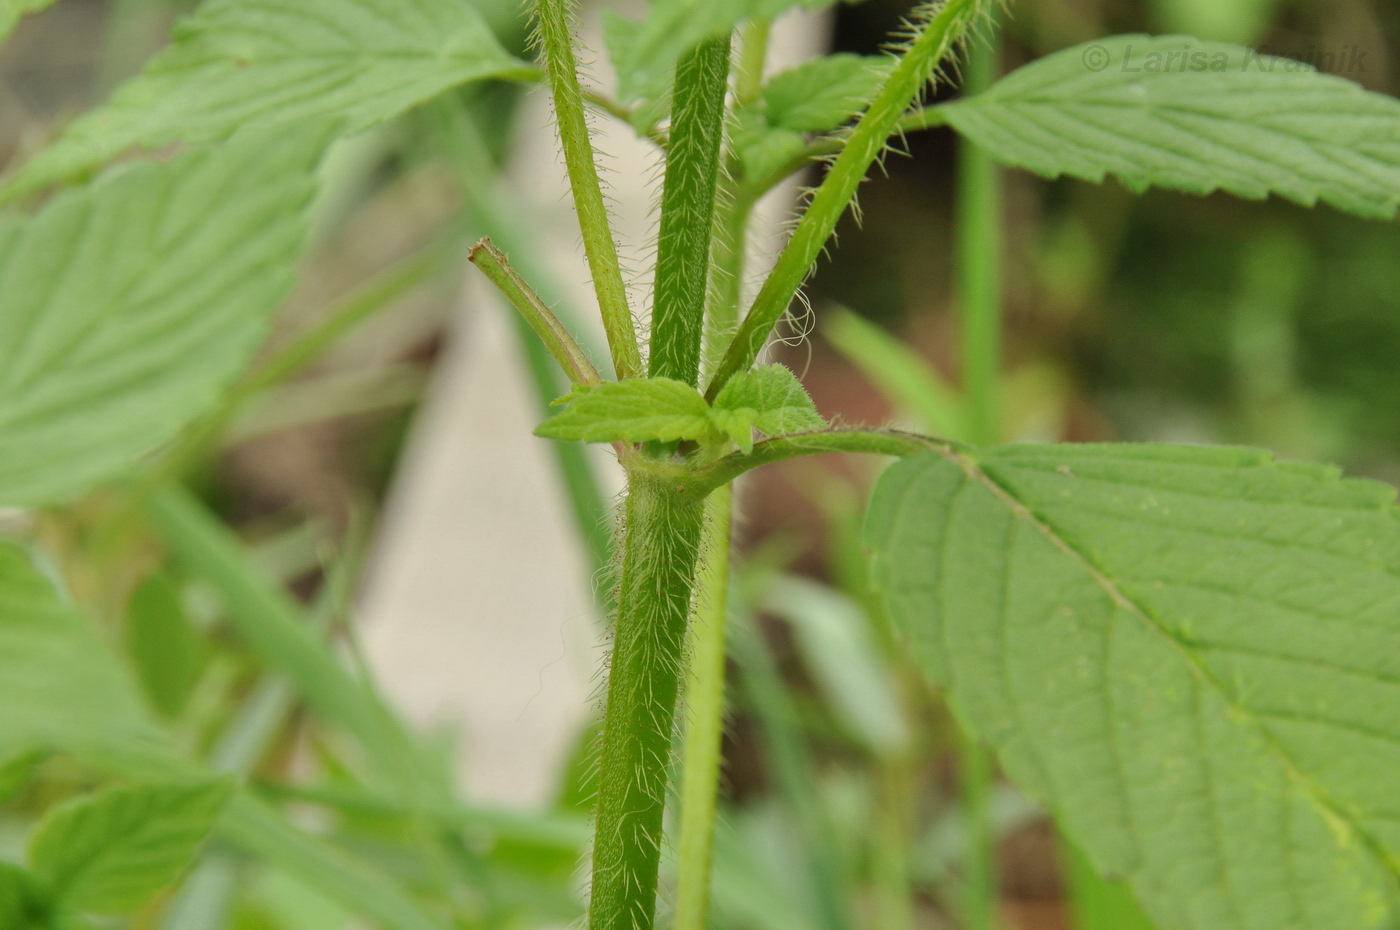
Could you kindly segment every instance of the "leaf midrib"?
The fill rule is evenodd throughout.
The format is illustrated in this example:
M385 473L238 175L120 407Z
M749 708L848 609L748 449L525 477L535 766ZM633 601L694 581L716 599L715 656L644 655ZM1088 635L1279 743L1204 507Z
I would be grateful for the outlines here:
M1348 808L1333 798L1328 791L1302 770L1271 730L1258 719L1259 715L1234 699L1217 677L1163 624L1144 606L1129 596L1085 553L1078 548L1047 519L1038 515L1011 490L981 468L975 459L947 448L931 447L934 451L956 465L971 479L980 483L1012 512L1013 516L1026 522L1059 550L1081 565L1097 585L1113 602L1143 623L1168 643L1204 685L1212 689L1223 703L1237 713L1241 724L1249 726L1275 754L1285 769L1318 805L1347 825L1363 843L1391 879L1393 887L1400 888L1400 865Z

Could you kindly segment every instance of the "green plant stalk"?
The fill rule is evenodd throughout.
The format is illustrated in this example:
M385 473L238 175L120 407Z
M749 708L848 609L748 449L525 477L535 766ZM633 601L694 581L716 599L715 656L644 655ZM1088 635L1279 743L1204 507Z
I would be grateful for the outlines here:
M557 317L525 281L511 267L505 255L491 243L490 238L483 238L470 250L468 258L501 292L524 319L555 360L574 384L593 386L601 383L601 378L589 359Z
M672 930L703 930L707 927L715 820L725 712L726 646L733 489L731 484L710 495L703 547L701 575L696 590L696 621L692 624L685 705L687 720L684 743L678 843L678 880Z
M1003 418L1000 395L1002 302L1002 203L1000 171L987 153L968 140L962 138L959 149L957 210L956 214L957 282L967 435L974 445L992 445L1000 441ZM969 735L964 735L960 750L962 805L967 826L962 913L964 930L992 930L997 924L996 845L987 802L996 770L989 752ZM970 96L983 92L996 81L1000 58L994 21L970 43L962 92Z
M698 385L707 290L710 278L711 249L730 66L731 43L729 35L704 41L681 59L677 66L673 96L672 122L663 190L656 265L649 373L652 377L666 377Z
M843 868L835 858L832 828L810 778L815 767L802 732L800 714L772 658L753 626L752 613L736 613L731 637L741 685L756 716L778 788L801 832L801 842L814 895L818 903L820 926L826 930L846 930L850 922Z
M426 111L433 129L452 162L474 223L513 258L513 265L520 271L522 279L530 281L545 306L551 307L563 326L581 341L583 335L562 311L566 304L530 245L531 237L523 230L502 195L507 183L497 168L474 122L457 102L443 98L429 105ZM587 452L582 443L551 443L579 533L584 540L593 577L606 577L605 569L611 563L611 522L607 501ZM551 402L565 392L555 364L523 317L511 314L543 418L555 414ZM585 341L581 347L585 356L593 357ZM606 591L599 591L599 602L607 602Z
M643 466L630 468L628 493L623 509L616 590L618 613L609 676L599 772L589 923L591 930L649 930L653 926L672 731L682 668L682 656L704 520L705 499L678 485L668 470Z
M885 149L887 141L936 68L987 5L986 0L947 0L925 23L850 136L816 192L737 333L705 394L712 402L729 379L746 370L754 363L778 322L782 318L852 200L871 165Z
M915 812L914 788L916 769L912 756L907 753L879 759L879 795L874 847L872 851L876 905L876 926L881 930L911 930L915 923L911 885L909 849L911 841L912 816Z
M556 114L557 124L585 248L614 365L619 378L644 377L637 337L623 280L617 248L612 235L589 134L570 30L569 0L537 0L536 13Z

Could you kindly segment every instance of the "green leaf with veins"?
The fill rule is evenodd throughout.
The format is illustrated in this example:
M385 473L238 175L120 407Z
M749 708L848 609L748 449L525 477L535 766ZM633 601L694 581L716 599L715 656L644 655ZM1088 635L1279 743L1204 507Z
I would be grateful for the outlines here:
M770 437L827 429L827 424L817 411L810 397L794 373L782 365L767 365L753 369L730 380L715 400L712 416L718 429L727 435L746 453L752 451L753 443L752 429L756 429Z
M205 783L110 788L53 808L40 823L29 843L30 865L47 893L56 900L79 911L109 914L127 913L146 903L155 893L175 881L193 859L233 794L233 782L227 778Z
M708 404L695 388L683 382L666 378L630 379L598 385L570 402L563 412L545 421L535 431L538 436L569 441L602 442L624 441L628 442L694 440L705 437L712 429Z
M740 159L746 178L753 182L761 181L802 155L807 150L807 140L800 132L772 127L758 107L738 112L734 121L731 137L732 144Z
M770 436L826 429L826 424L794 373L780 365L763 366L732 379L711 408L693 385L663 377L603 383L584 392L568 395L566 410L542 423L536 430L538 436L567 441L604 442L670 442L682 440L717 441L727 435L746 452L752 451L754 428Z
M1330 930L1384 926L1391 912L1400 857L1400 807L1393 776L1400 764L1400 517L1391 487L1368 481L1342 480L1333 468L1279 463L1254 450L1161 446L1013 446L979 453L918 456L898 463L882 476L868 514L867 539L874 554L873 578L932 679L947 689L962 721L998 750L1009 774L1048 805L1102 873L1127 880L1160 930Z
M1176 36L1124 35L1069 49L1022 67L983 94L939 107L951 125L1003 162L1049 177L1065 175L1097 182L1113 174L1137 192L1156 185L1201 194L1221 190L1255 200L1275 194L1308 207L1320 201L1364 217L1389 219L1400 206L1400 101L1296 62L1261 55L1243 47Z
M887 77L891 66L890 58L839 53L811 61L776 75L764 88L761 99L768 122L772 127L800 132L827 132L838 128L863 111Z
M32 219L12 219L0 226L0 505L39 505L67 501L128 468L213 403L263 339L268 319L290 293L307 233L305 213L315 191L314 169L328 135L324 129L285 127L274 132L248 133L222 147L183 156L168 163L142 163L94 187L63 193Z
M173 43L153 59L139 75L119 88L107 104L79 118L48 148L23 167L5 191L11 197L92 171L128 149L225 139L244 127L337 120L346 134L358 132L466 82L496 77L529 77L535 71L506 53L472 4L461 0L297 0L211 0L175 27Z

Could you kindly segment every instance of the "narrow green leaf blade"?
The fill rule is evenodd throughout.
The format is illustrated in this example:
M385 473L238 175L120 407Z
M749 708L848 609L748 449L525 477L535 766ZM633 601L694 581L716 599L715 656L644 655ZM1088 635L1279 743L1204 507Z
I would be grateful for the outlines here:
M535 430L541 437L571 441L600 442L672 441L703 438L711 430L708 406L696 388L683 382L667 378L647 378L604 383L573 399L562 413L546 421Z
M788 368L775 364L758 367L731 379L716 398L714 408L717 421L736 414L749 418L752 427L771 437L826 429L828 425L817 409L796 375Z
M76 120L56 142L22 169L4 192L11 197L93 170L127 149L226 139L243 127L338 121L347 135L370 127L464 82L494 77L531 76L534 69L506 54L472 4L458 0L297 0L212 0L176 27L172 45L154 58L141 74L120 88L106 105Z
M262 338L268 318L294 286L294 266L307 236L304 212L314 193L314 168L326 140L325 130L298 128L243 136L224 147L188 155L166 164L144 163L92 188L62 194L34 218L0 225L0 504L33 505L63 502L110 478L171 437L181 425L213 403L219 390L239 371Z
M1112 173L1135 191L1158 185L1203 195L1220 189L1253 200L1275 194L1308 207L1320 201L1365 217L1389 219L1400 206L1400 100L1367 91L1347 79L1318 73L1305 64L1259 55L1251 49L1179 36L1124 35L1065 50L1021 68L983 94L941 107L950 124L1002 161L1048 177L1066 175L1098 183Z
M885 57L837 53L808 62L776 75L763 90L762 98L769 124L774 127L799 132L825 132L839 128L861 112L879 89L889 72L890 60Z
M1011 775L1049 805L1102 874L1127 881L1160 930L1316 930L1381 927L1391 912L1400 842L1400 811L1392 786L1400 751L1400 523L1390 487L1340 478L1333 469L1282 464L1254 451L1160 446L1015 446L971 456L919 456L895 465L882 477L866 524L877 584L932 677L947 688L962 719L998 749Z
M67 905L86 912L118 914L134 910L176 879L190 863L233 793L232 781L221 780L189 785L150 785L107 789L50 810L31 837L29 851L31 867L51 896Z

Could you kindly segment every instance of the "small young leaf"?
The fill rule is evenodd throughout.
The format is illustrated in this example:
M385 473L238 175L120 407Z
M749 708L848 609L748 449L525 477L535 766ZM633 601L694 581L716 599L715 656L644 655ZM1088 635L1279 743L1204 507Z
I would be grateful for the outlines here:
M752 429L757 429L770 437L826 429L828 424L820 415L796 375L782 365L768 365L753 369L730 380L714 401L713 419L720 430L731 437L744 452L751 452L753 444Z
M233 788L229 780L190 785L146 786L108 789L57 807L44 817L30 841L30 865L50 896L77 910L116 915L139 907L158 891L173 882L188 866L230 798Z
M1052 809L1101 874L1127 881L1160 930L1324 930L1383 927L1390 911L1400 844L1394 774L1400 759L1400 522L1392 487L1339 478L1334 469L1280 463L1251 450L1155 446L1013 446L972 455L918 456L892 466L881 479L868 515L867 540L874 554L874 580L932 678L947 688L959 717L998 750L1009 774Z
M623 441L627 442L693 440L706 436L711 430L709 407L695 387L665 377L604 383L572 401L562 413L545 421L534 431L541 437L570 441L605 442Z
M270 316L294 286L294 266L306 239L305 210L315 190L314 168L327 137L324 129L287 127L274 133L249 133L218 149L188 154L166 164L142 163L101 184L56 197L37 217L0 225L0 504L33 505L62 502L111 477L172 436L180 426L209 406L258 345Z
M764 89L762 97L768 122L772 127L799 132L825 132L839 128L864 109L886 78L890 65L888 58L839 53L811 61L775 76Z
M12 196L88 172L134 146L150 149L176 143L224 140L243 127L338 121L347 135L370 127L462 83L486 78L530 75L533 69L506 54L473 5L462 0L297 0L212 0L176 27L173 44L154 58L139 75L121 87L107 104L75 121L55 143L20 170L5 192Z
M1019 69L983 94L940 107L951 124L1003 162L1049 177L1066 175L1100 183L1110 173L1138 192L1155 185L1203 195L1218 190L1260 200L1272 193L1309 207L1320 200L1363 217L1387 219L1400 207L1400 100L1368 91L1344 78L1317 73L1307 64L1266 56L1242 47L1175 36L1124 35L1065 50Z
M127 614L127 646L141 682L154 705L168 717L178 717L198 678L201 661L200 639L181 602L179 586L168 576L158 572L149 576L138 585L130 601Z

